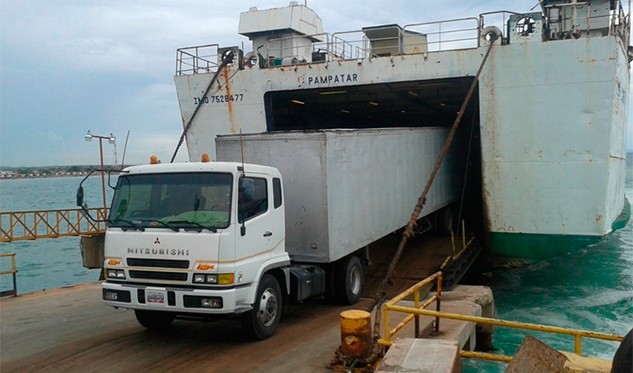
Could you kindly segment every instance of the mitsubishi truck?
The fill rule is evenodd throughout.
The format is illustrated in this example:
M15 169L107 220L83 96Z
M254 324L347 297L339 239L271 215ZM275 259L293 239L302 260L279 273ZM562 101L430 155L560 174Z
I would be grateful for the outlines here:
M344 304L356 303L363 294L365 265L369 262L368 245L405 226L448 134L448 129L434 127L397 129L293 131L281 133L217 136L215 161L165 164L159 163L129 167L123 170L117 180L107 222L102 299L107 305L134 310L138 322L149 330L168 327L178 317L209 319L223 317L240 319L246 331L257 340L272 336L279 323L284 306L320 296ZM460 182L450 156L439 171L421 215L441 215L440 221L450 229L450 206L457 198ZM78 204L83 206L83 190L80 185Z

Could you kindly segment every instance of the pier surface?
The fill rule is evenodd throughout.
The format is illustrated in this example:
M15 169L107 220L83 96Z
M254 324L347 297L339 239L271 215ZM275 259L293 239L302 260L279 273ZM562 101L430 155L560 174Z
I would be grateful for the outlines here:
M177 319L170 328L161 332L148 331L138 324L132 311L112 308L102 304L100 284L90 283L67 288L49 290L1 299L0 304L0 372L66 371L163 371L184 370L250 372L332 372L327 367L340 343L339 313L347 309L364 309L372 300L364 297L359 304L345 307L329 304L323 299L318 298L294 307L291 313L284 314L276 334L265 341L251 341L242 333L240 322L227 320L205 323ZM445 257L442 252L451 250L444 241L434 238L415 243L407 248L399 265L392 292L399 291L437 271ZM379 245L372 247L372 266L368 268L366 296L372 295L378 282L380 270L385 268L390 257L384 253L394 247L399 237L389 237Z
M14 298L3 299L1 305L0 372L25 371L57 371L62 372L83 371L151 371L184 370L248 372L306 372L331 371L326 368L340 342L338 316L341 311L351 308L329 305L323 300L317 299L284 316L276 334L268 340L257 342L248 340L241 331L239 322L225 320L208 323L178 320L167 330L162 332L149 332L138 324L132 311L113 309L102 304L100 286L97 282L73 287L33 293Z

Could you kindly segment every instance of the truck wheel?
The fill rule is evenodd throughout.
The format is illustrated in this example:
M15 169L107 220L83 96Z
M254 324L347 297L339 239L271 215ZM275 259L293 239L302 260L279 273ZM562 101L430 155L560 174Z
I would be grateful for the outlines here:
M135 314L138 322L144 327L150 330L159 330L164 329L171 325L175 318L175 314L168 312L155 311L139 310L135 310Z
M273 335L276 330L280 320L282 308L282 300L280 287L276 278L269 274L265 274L262 278L258 287L257 295L253 306L253 310L245 314L242 320L243 327L253 338L261 340L268 338Z
M348 305L355 304L361 297L364 285L364 272L362 264L359 258L354 255L350 255L336 266L336 284L337 300L339 303Z

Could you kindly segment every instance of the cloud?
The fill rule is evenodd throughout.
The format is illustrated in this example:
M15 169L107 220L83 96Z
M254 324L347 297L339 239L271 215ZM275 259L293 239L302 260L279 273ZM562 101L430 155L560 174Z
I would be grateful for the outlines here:
M145 163L149 154L156 153L165 161L171 157L182 130L182 124L174 82L176 48L216 43L223 46L244 44L250 50L249 39L237 34L239 15L255 5L260 9L287 6L288 0L260 0L217 3L206 0L155 0L123 1L72 0L58 1L2 1L0 44L0 165L26 165L81 164L98 162L98 150L94 143L84 143L83 136L89 128L95 133L116 134L118 159L122 158L125 136L130 130L130 140L126 153L126 163ZM321 16L325 32L353 30L368 26L393 23L406 24L476 16L480 13L510 7L506 1L445 0L441 7L430 1L411 2L406 0L350 2L327 0L311 0L307 3ZM537 4L536 0L512 1L512 10L527 11ZM627 137L628 148L633 148L633 131L629 129ZM186 148L179 152L179 158L186 161ZM110 146L106 151L112 160L114 148Z

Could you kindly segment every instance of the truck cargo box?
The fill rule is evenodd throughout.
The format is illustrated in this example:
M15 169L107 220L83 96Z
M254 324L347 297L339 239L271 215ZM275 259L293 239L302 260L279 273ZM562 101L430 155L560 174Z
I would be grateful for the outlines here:
M277 167L282 173L286 214L286 249L292 260L317 263L333 262L357 250L406 225L414 206L428 179L448 133L448 128L428 127L424 128L393 128L385 129L296 131L273 133L218 136L216 140L217 161L242 161L242 147L244 162ZM449 204L457 199L461 184L461 171L457 171L454 157L449 156L443 164L429 193L421 216L427 215Z

